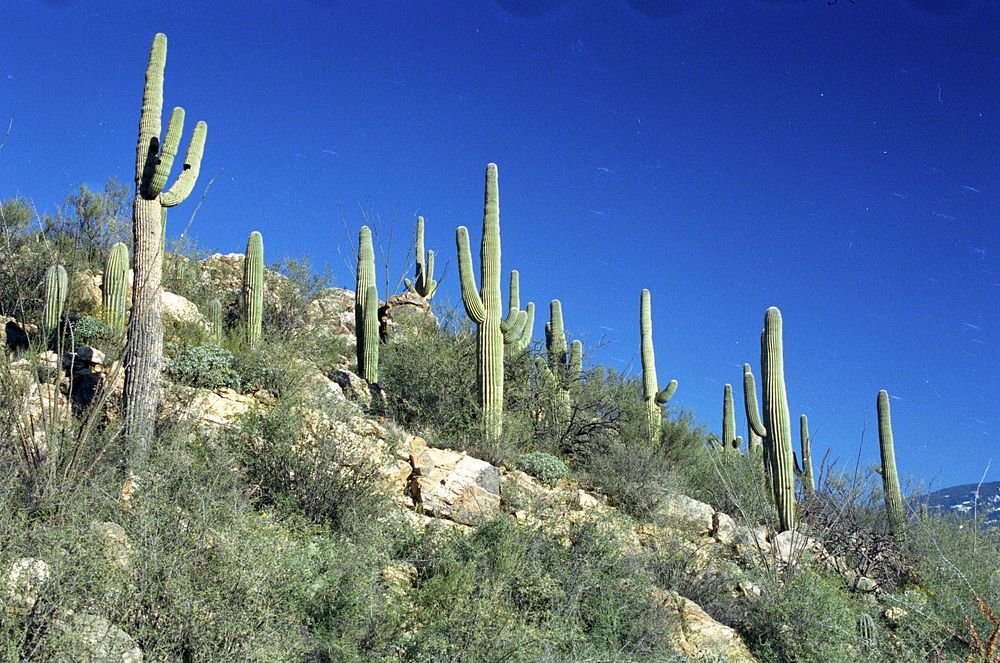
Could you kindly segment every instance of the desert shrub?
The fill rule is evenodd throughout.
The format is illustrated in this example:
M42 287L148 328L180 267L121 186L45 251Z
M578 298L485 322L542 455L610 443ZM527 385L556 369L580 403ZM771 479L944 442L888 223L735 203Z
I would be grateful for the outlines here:
M90 346L107 351L111 351L118 341L113 331L102 321L96 318L84 316L74 316L69 319L69 324L66 332L74 347Z
M233 369L237 376L240 390L245 393L251 393L263 389L267 390L273 394L280 395L286 392L289 384L290 377L287 372L278 367L274 351L266 353L257 351L245 350L234 358Z
M569 469L561 459L545 452L538 451L521 454L516 458L516 467L547 484L554 485L569 475Z
M166 376L175 382L189 386L213 389L223 387L240 390L240 377L233 367L236 358L231 351L214 344L195 346L181 350L166 364Z
M732 516L739 522L746 525L772 522L775 516L774 508L769 499L762 459L722 450L714 446L703 447L703 453L692 455L682 466L681 489L690 496L710 504L715 508Z

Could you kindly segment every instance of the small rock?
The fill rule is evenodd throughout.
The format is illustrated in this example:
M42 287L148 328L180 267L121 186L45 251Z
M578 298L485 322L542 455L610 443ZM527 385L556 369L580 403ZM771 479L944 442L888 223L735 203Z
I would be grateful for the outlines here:
M70 612L61 620L56 620L54 626L61 632L58 638L60 650L78 656L75 660L109 663L142 663L143 653L133 638L102 616L86 613L76 613Z
M693 499L683 494L671 494L666 497L658 513L663 519L672 524L679 525L684 528L693 530L699 534L710 534L713 530L714 509L709 505Z
M411 493L427 515L434 516L467 525L476 525L496 513L500 507L500 474L498 469L486 462L450 450L426 448L413 453L413 476L410 486Z
M891 624L894 626L898 626L902 619L904 619L908 614L907 610L898 606L887 608L883 613L883 617Z
M738 528L736 523L728 514L721 512L717 512L714 517L713 524L712 535L716 540L725 545L730 545L736 541L738 534Z
M43 559L21 558L13 562L8 573L3 595L7 611L13 616L22 616L30 613L38 602L41 590L51 577L51 570L49 566Z

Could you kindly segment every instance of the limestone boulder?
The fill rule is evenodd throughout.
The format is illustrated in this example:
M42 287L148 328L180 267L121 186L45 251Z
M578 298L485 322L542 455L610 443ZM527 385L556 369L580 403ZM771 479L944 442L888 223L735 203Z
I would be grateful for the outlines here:
M423 448L412 455L413 476L410 485L411 493L415 502L420 505L425 514L467 525L476 525L498 513L501 500L500 493L501 477L498 469L486 462L455 451L431 448Z
M133 638L103 616L84 612L76 613L70 611L61 619L55 620L53 626L57 633L56 637L58 650L72 656L74 660L107 663L141 663L143 659L143 652Z
M676 619L670 621L673 626L670 633L670 638L688 661L716 661L723 660L729 663L752 663L756 660L746 645L735 630L716 621L694 602L672 591L663 591L662 596L664 604Z
M208 331L210 327L208 321L193 302L179 295L164 290L161 295L162 312L165 324L175 326L189 324L199 325Z
M715 510L709 505L682 494L671 494L666 496L658 512L658 517L668 524L681 529L687 530L700 535L706 535L712 533L714 529L714 520Z
M16 617L26 615L32 611L40 599L41 593L51 577L51 568L44 560L31 558L21 558L15 560L11 565L6 576L2 594L3 604L9 615Z

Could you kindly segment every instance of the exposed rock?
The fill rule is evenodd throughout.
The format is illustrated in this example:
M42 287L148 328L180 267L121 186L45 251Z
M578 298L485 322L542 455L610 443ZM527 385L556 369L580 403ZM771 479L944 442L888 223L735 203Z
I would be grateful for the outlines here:
M500 473L495 467L484 461L456 452L442 449L424 448L413 454L412 459L414 472L410 487L413 497L426 514L468 525L478 524L495 514L500 506Z
M345 369L334 371L329 377L340 386L345 396L350 400L358 403L361 407L379 412L384 411L386 400L385 392L376 384L371 384L352 372Z
M415 583L418 576L418 570L413 564L406 562L401 562L388 565L382 569L381 576L383 580L389 588L392 593L399 595L404 595Z
M903 619L908 615L908 611L900 606L892 606L883 611L883 616L892 626L898 626Z
M88 269L71 272L70 278L67 307L78 315L92 315L100 310L102 302L101 291L93 289L94 276Z
M51 570L49 566L43 559L21 558L14 561L9 569L3 591L3 602L8 613L12 616L22 616L30 613L38 602L42 590L51 577Z
M124 571L131 570L133 563L133 548L123 527L116 523L108 521L104 522L92 522L90 526L92 531L99 539L103 548L104 558L112 567Z
M37 328L33 325L26 327L22 325L14 318L7 316L0 316L0 341L9 351L20 352L27 349L29 345L29 333L33 334L37 334Z
M179 295L164 290L161 294L162 313L165 324L171 324L175 325L190 324L200 325L207 330L211 327L207 320L194 303Z
M671 591L663 592L664 605L678 616L677 626L670 635L679 650L686 656L685 661L711 661L724 660L730 663L751 663L756 660L735 630L716 621L692 601Z
M437 329L438 323L432 312L428 301L415 293L405 292L390 298L379 310L380 336L383 340L390 338L398 332L417 331L432 331Z
M66 352L63 357L63 367L69 374L71 378L69 385L70 398L75 412L79 412L94 401L104 377L104 365L105 357L103 352L90 346L81 346L74 352Z
M74 613L70 611L61 619L55 621L54 626L59 632L58 639L59 651L72 655L74 660L107 663L142 663L143 653L133 638L102 616L86 613Z
M666 522L695 532L699 534L708 534L713 532L713 519L715 512L711 506L681 494L671 494L666 497L657 514Z
M715 539L721 543L728 545L734 543L738 535L738 528L734 520L728 514L721 512L716 512L714 516L712 534Z
M232 389L224 387L213 390L177 386L168 391L168 397L163 405L163 416L197 421L203 431L210 432L222 427L232 426L239 418L258 405L258 401L253 396L241 394Z
M355 339L354 292L339 288L328 288L307 305L303 320L303 330L309 332L321 331L325 333L347 337L350 349L353 353Z
M295 358L290 361L298 373L298 389L308 402L319 405L326 401L342 401L346 398L343 388L335 381L329 378L313 363L299 358Z
M820 543L804 534L795 530L788 530L774 535L769 542L769 550L773 553L777 561L786 565L790 563L800 563L808 560L812 560L825 555L825 551Z

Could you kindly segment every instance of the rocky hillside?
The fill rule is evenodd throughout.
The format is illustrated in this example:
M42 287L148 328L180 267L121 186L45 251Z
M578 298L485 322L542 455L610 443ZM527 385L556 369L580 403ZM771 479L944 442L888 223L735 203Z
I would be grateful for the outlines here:
M927 504L930 509L971 517L975 516L982 519L983 525L991 527L1000 526L1000 482L987 482L980 484L967 484L949 487L930 493L927 497Z

